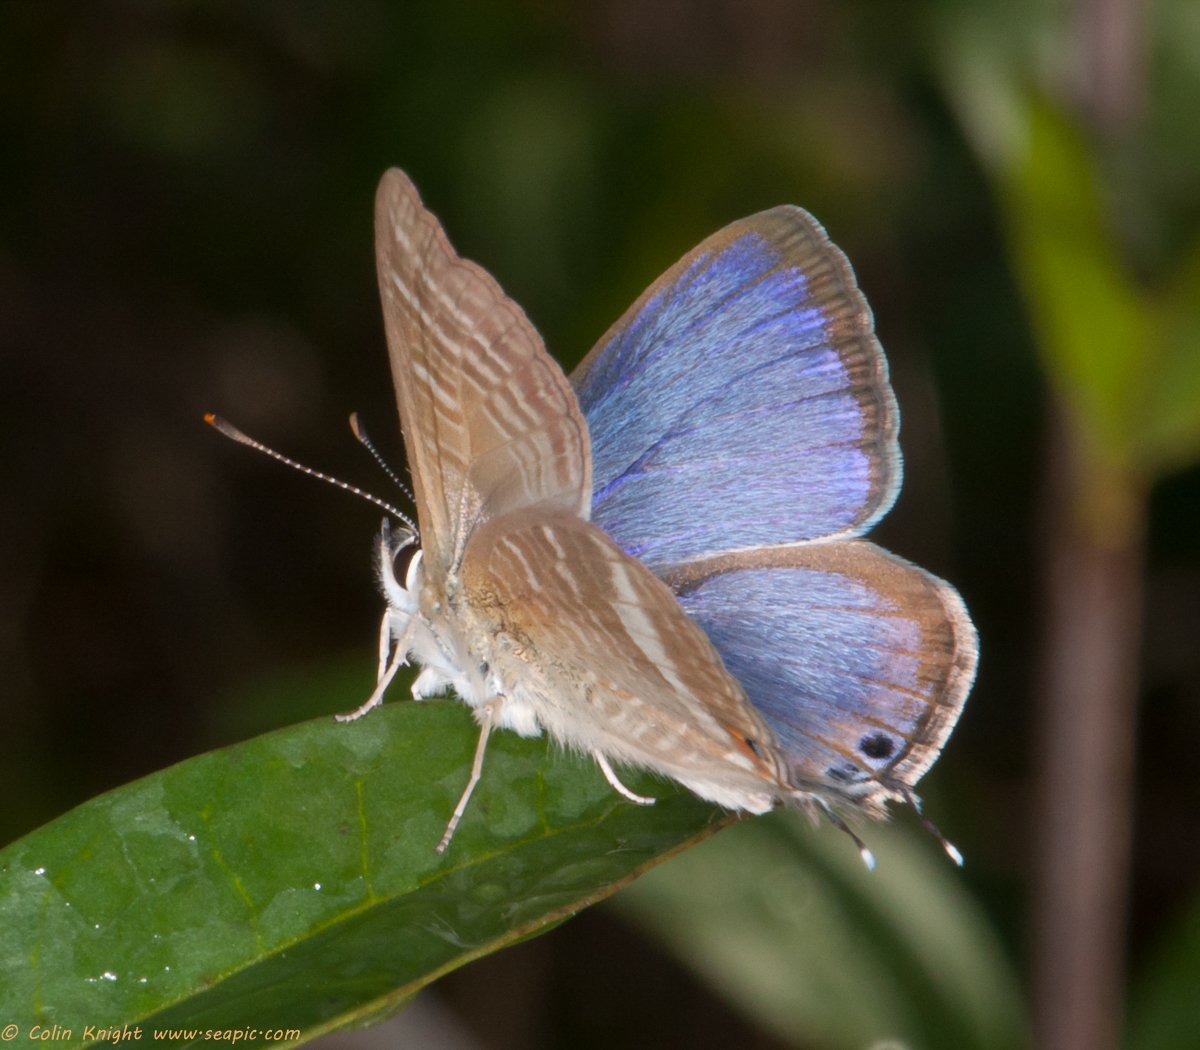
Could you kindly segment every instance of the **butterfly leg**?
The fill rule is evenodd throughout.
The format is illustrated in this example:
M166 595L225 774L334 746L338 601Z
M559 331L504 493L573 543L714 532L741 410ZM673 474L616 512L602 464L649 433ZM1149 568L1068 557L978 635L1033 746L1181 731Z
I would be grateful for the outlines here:
M391 626L391 609L387 608L382 616L380 627L379 649L377 673L377 684L383 680L390 662L392 633Z
M481 777L484 756L487 743L503 698L495 697L476 709L480 714L481 729L469 780L453 812L441 839L436 848L438 854L443 853L448 846L463 815L470 798Z
M412 619L397 637L389 662L387 654L388 646L391 638L390 609L384 615L381 630L380 657L376 688L364 703L354 710L336 714L335 719L340 722L348 722L358 719L377 706L381 704L385 693L398 670L407 662L407 656L413 630Z
M591 754L610 785L621 795L632 802L641 805L651 805L657 802L655 798L639 795L633 792L622 783L616 775L603 753L594 749Z

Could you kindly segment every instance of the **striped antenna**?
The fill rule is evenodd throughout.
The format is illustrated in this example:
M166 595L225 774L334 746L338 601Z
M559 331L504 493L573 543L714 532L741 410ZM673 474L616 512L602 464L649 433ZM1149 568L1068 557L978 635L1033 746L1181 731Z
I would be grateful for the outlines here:
M393 483L415 504L415 498L410 488L384 458L366 433L357 412L352 412L349 418L349 422L353 435L363 446Z
M414 537L420 535L416 525L411 517L393 505L356 486L295 461L247 435L223 418L213 413L206 413L203 418L206 423L228 438L258 451L304 474L325 482L361 498L394 515L410 530Z

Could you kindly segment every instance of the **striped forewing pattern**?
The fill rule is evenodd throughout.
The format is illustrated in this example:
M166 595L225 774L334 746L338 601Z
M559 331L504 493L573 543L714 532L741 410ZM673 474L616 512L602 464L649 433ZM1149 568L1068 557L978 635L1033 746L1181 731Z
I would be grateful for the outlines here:
M382 179L376 200L376 244L378 275L398 406L413 479L426 566L438 575L460 561L469 533L479 522L520 507L539 504L587 517L590 509L591 478L587 428L565 376L549 356L525 314L481 267L457 255L435 218L424 207L411 180L395 168Z
M497 635L510 641L515 681L533 683L540 696L542 721L552 734L573 744L650 767L685 781L699 777L731 789L774 796L784 789L770 753L773 736L729 673L706 635L681 609L670 588L594 526L575 517L535 509L484 525L469 544L463 567L463 593L470 605L491 618Z

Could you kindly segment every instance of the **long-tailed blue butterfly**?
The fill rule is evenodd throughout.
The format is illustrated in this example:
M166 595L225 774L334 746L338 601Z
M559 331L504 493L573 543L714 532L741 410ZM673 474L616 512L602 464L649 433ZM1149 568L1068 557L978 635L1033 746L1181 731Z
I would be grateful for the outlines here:
M797 207L778 207L734 223L704 241L658 279L607 334L568 381L519 307L481 267L458 256L407 176L393 169L381 180L376 203L377 265L394 383L415 495L420 545L400 582L396 556L418 539L411 529L381 535L380 576L386 599L378 687L354 718L378 704L397 669L412 657L422 666L412 689L418 699L452 690L473 709L481 731L472 774L438 848L447 846L480 774L488 736L495 727L550 736L593 757L614 788L633 801L648 802L622 785L613 763L650 769L729 809L760 813L782 803L834 815L842 807L880 817L888 800L916 801L912 788L937 757L959 715L976 672L977 636L960 598L947 583L858 537L890 509L899 487L898 413L870 312L845 258L813 218Z

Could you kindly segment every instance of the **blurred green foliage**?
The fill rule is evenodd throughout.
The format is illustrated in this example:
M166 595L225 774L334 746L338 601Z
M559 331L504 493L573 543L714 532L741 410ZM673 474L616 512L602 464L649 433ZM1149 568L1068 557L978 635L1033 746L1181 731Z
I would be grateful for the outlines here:
M871 829L870 839L880 867L871 873L832 829L817 830L795 813L738 825L639 880L615 901L617 908L653 930L714 985L794 1046L863 1047L893 1038L907 1046L932 1048L1014 1048L1023 1045L1024 1018L1017 978L983 912L963 889L957 872L931 842L910 826Z
M979 1023L979 1046L1019 1045L1030 855L1028 728L1040 609L1033 550L1046 445L1043 380L1074 412L1103 461L1151 482L1149 555L1134 883L1130 904L1131 1047L1171 1048L1195 1030L1183 991L1197 983L1197 846L1183 833L1200 807L1190 743L1200 738L1200 476L1198 472L1200 143L1192 114L1200 70L1200 20L1188 0L1146 8L1146 116L1122 150L1106 152L1069 119L1054 77L1070 59L1069 7L1053 0L652 4L474 0L330 3L115 0L80 6L29 2L0 6L0 123L9 162L0 167L0 598L0 718L5 842L104 791L203 751L357 703L370 683L378 601L369 557L376 517L224 446L198 420L210 408L304 459L357 480L369 475L352 443L337 438L346 411L359 409L382 446L399 449L372 274L371 194L386 166L406 167L462 252L497 274L568 368L657 273L722 222L786 200L808 207L849 255L874 309L904 414L905 494L877 537L957 583L981 629L981 678L958 731L925 785L928 807L969 859L963 872L929 860L914 826L865 884L849 845L828 831L743 827L662 868L629 899L628 912L700 975L701 986L620 927L571 923L484 971L496 996L481 1024L496 1047L519 1009L545 1045L860 1046L866 1032L913 1040ZM775 921L765 872L816 902ZM473 966L439 984L469 1017ZM362 683L340 670L357 659Z
M1184 227L1163 246L1150 274L1139 272L1133 257L1128 219L1162 204L1146 197L1154 190L1153 179L1116 179L1111 168L1139 145L1124 138L1105 144L1066 115L1062 98L1052 101L1045 92L1056 85L1047 72L1039 78L1032 54L1056 46L1071 54L1070 25L1033 23L1004 30L989 22L994 33L984 46L978 24L947 36L946 77L966 128L995 181L1002 222L1010 239L1015 272L1028 303L1044 367L1085 437L1092 456L1149 481L1193 464L1200 456L1200 236ZM1151 63L1165 50L1168 56L1200 47L1195 29L1182 39L1152 41ZM1071 72L1066 59L1051 70L1060 80ZM965 36L974 46L957 47Z

